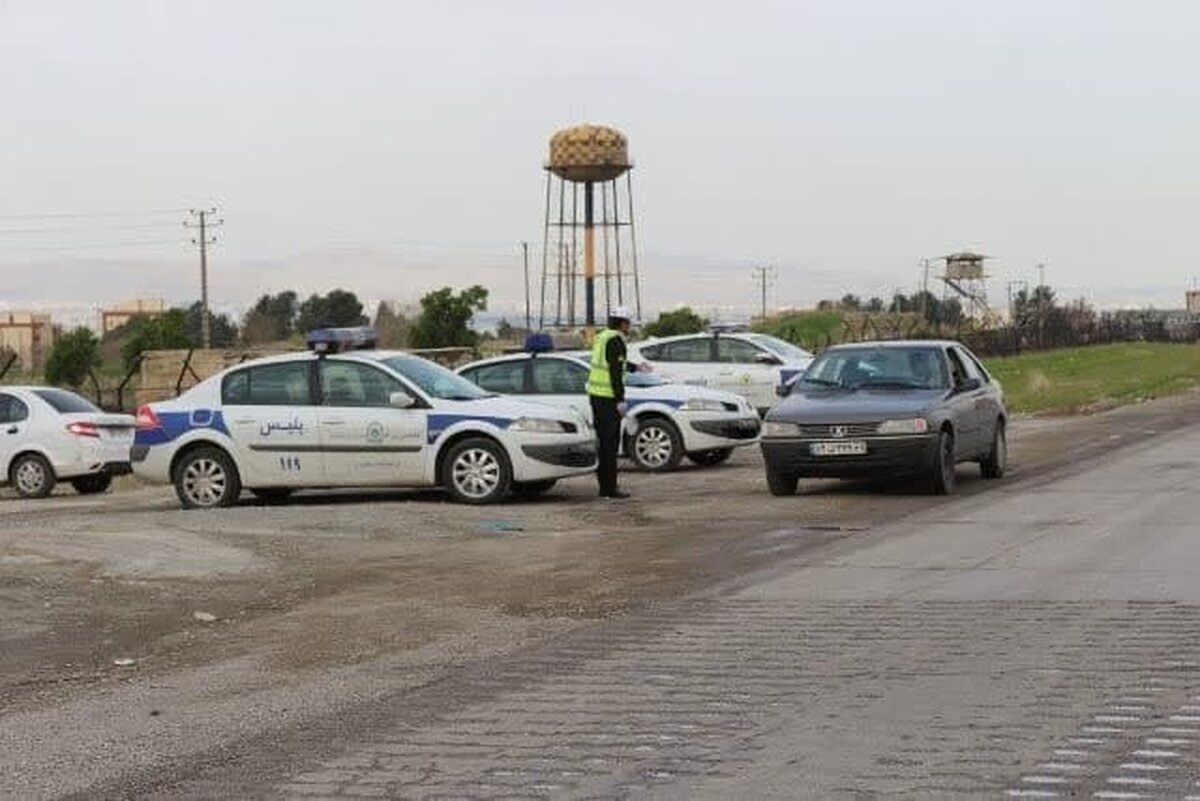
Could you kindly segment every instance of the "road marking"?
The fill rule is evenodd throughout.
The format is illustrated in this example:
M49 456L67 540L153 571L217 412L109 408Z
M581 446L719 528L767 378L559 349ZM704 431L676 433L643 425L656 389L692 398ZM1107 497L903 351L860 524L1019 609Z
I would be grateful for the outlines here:
M1181 715L1177 714L1170 716L1169 720L1173 722L1184 722L1195 723L1200 722L1200 716L1190 715Z
M1020 781L1031 784L1064 784L1070 781L1066 778L1057 776L1025 776Z
M1191 735L1200 733L1200 729L1195 729L1180 727L1156 727L1155 731L1159 733L1170 734L1187 734Z
M1133 763L1125 763L1119 766L1123 770L1146 771L1149 772L1170 770L1168 766L1157 765L1153 764L1131 762Z
M1120 734L1124 732L1124 729L1112 727L1096 726L1084 726L1079 730L1085 733L1106 734Z
M1111 784L1148 786L1157 784L1157 780L1145 777L1133 777L1120 776L1107 778L1107 782Z
M1054 749L1053 754L1057 756L1070 757L1086 757L1090 755L1090 752L1085 750L1071 749Z
M1133 752L1133 756L1141 757L1164 758L1176 758L1182 755L1176 751L1145 749L1140 749Z
M1189 738L1165 738L1151 737L1146 739L1147 745L1168 746L1177 746L1188 745L1194 741Z
M1059 771L1075 771L1084 770L1086 766L1073 763L1045 763L1038 766L1040 770Z
M1141 705L1118 705L1111 707L1109 711L1116 712L1145 712L1150 711L1150 707Z
M1074 737L1072 738L1068 738L1068 742L1072 744L1089 745L1104 745L1108 740L1101 738L1090 738Z
M1093 797L1105 799L1137 799L1148 798L1149 796L1134 792L1103 791L1099 791L1093 794Z
M1028 798L1057 798L1059 793L1043 790L1011 789L1006 791L1007 797Z
M1095 715L1094 720L1101 723L1117 723L1138 722L1143 719L1137 716L1121 715Z

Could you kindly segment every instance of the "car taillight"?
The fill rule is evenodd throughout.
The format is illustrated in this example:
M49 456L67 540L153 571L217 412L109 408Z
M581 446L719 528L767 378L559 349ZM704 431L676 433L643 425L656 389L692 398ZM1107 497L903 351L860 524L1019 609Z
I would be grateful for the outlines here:
M100 436L99 430L95 424L84 422L72 422L66 427L68 432L77 436L99 438Z
M161 422L152 407L145 405L138 409L136 415L136 428L139 430L156 430L161 428Z

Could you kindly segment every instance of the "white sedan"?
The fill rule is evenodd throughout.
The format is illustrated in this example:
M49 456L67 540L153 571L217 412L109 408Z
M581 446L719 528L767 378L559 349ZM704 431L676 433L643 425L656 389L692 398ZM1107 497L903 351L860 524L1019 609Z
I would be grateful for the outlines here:
M50 495L59 481L68 481L81 494L101 493L108 489L114 475L128 473L136 420L130 415L108 414L75 393L48 387L0 387L0 483L7 483L23 498L41 498Z
M698 465L713 465L727 460L735 448L757 443L761 422L748 401L734 394L693 386L668 383L653 374L635 373L626 377L626 400L630 409L623 424L622 448L626 456L645 471L664 471L676 468L684 456ZM591 410L585 389L589 367L586 358L567 353L521 353L472 363L458 372L485 390L526 398L579 412L590 420Z
M805 371L813 359L813 354L775 337L759 333L714 331L705 333L646 340L629 346L629 360L636 363L647 362L653 366L655 373L671 381L723 390L745 397L761 414L778 402L777 390Z
M343 352L302 353L247 362L208 379L175 400L151 404L139 410L137 436L131 457L136 475L154 483L173 484L184 508L212 508L232 505L244 487L262 499L280 499L299 489L374 486L443 487L455 500L476 504L492 502L513 494L530 496L546 492L561 478L588 473L596 467L596 446L591 428L579 415L532 403L492 395L437 364L402 352L351 349Z

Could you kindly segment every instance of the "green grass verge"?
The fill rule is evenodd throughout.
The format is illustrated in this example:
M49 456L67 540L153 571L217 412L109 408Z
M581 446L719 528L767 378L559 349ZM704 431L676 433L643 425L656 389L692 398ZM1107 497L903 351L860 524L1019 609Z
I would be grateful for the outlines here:
M1040 352L1013 357L987 360L987 367L1003 384L1009 408L1012 412L1073 412L1099 406L1124 404L1186 391L1200 383L1200 345L1129 343Z

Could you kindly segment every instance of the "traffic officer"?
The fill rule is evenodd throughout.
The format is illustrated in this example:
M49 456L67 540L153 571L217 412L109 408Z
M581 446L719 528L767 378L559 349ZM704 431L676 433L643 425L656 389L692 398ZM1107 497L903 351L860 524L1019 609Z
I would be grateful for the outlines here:
M617 306L610 311L607 328L597 333L592 347L590 371L587 384L587 389L598 439L598 464L597 473L600 497L614 499L629 498L628 494L617 488L617 457L620 444L621 420L627 410L625 399L624 376L626 372L637 372L638 366L627 363L626 337L632 327L632 314L626 307ZM639 369L649 370L649 364Z

